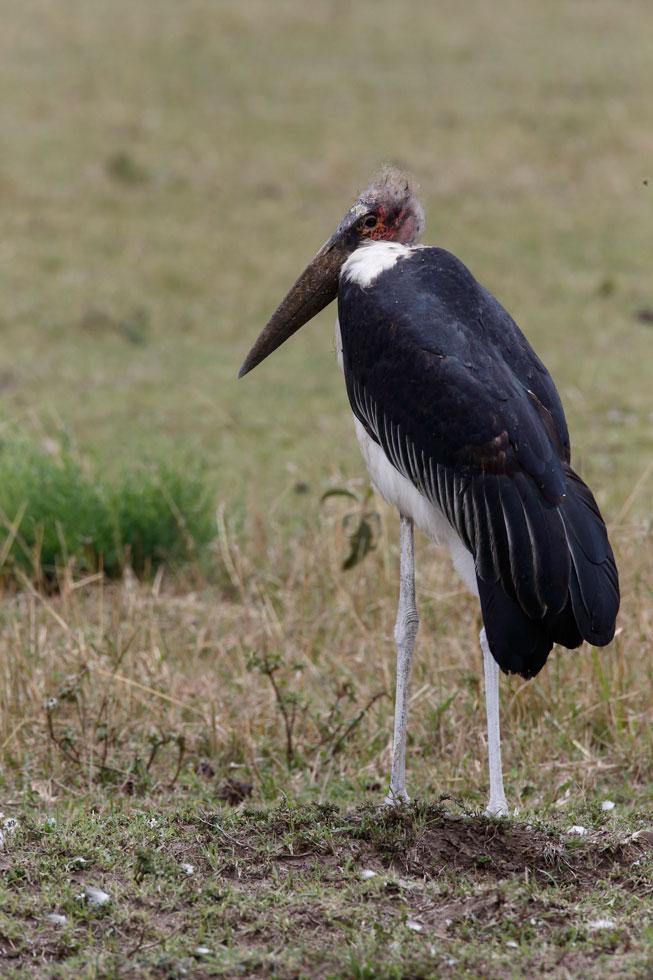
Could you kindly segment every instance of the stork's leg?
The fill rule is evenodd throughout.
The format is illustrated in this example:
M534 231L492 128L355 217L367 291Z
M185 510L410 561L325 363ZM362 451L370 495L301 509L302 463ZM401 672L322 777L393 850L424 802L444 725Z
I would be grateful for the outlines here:
M487 718L489 767L490 787L490 798L486 813L492 816L504 816L508 814L508 807L504 791L500 742L499 699L499 684L500 668L491 654L484 627L480 633L480 641L483 653Z
M400 515L400 590L395 632L397 659L397 672L392 766L389 794L386 799L387 804L393 804L410 801L405 786L405 764L409 687L413 652L419 621L415 600L413 520Z

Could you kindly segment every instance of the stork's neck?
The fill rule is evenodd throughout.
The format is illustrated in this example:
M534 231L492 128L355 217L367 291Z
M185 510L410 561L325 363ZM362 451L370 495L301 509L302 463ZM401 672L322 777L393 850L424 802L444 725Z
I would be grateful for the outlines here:
M362 245L353 252L343 264L340 275L350 281L354 282L364 288L368 287L377 279L380 274L394 266L399 259L409 256L416 246L408 246L395 242L377 241L371 241Z

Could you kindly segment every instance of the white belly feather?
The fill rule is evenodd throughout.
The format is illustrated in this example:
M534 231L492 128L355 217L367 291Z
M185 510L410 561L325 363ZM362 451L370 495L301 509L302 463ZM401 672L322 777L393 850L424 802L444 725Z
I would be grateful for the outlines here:
M381 446L370 437L358 419L354 416L356 436L374 488L385 500L403 515L411 518L421 531L437 545L445 545L449 550L456 570L469 590L474 594L478 595L473 557L437 506L420 493L417 488L392 465ZM336 350L339 366L343 370L342 344L339 323L336 318Z

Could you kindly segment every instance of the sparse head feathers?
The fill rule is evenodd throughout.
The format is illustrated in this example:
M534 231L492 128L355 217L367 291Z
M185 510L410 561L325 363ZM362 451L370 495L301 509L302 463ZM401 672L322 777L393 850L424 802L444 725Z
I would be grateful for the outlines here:
M358 200L367 205L383 205L388 212L405 211L411 214L414 222L412 241L418 239L423 230L425 222L425 212L418 196L418 186L412 177L404 171L392 165L385 165L369 185L359 196Z

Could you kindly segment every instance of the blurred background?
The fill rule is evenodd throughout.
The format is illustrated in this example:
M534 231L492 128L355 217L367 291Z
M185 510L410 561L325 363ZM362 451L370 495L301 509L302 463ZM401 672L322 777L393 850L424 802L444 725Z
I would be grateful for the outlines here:
M269 733L274 756L279 720L264 676L255 691L248 680L264 647L306 662L302 682L292 669L287 683L318 695L345 675L365 693L376 677L391 691L396 557L396 518L364 495L367 484L334 354L332 307L244 381L235 382L244 354L287 288L379 165L389 160L410 170L420 182L427 210L426 240L454 251L511 311L554 375L568 413L576 465L595 490L620 550L625 596L621 655L564 659L512 701L506 729L530 712L542 725L542 705L581 698L603 663L615 672L599 717L575 734L591 751L632 752L651 690L648 560L653 436L653 282L651 276L653 166L653 10L649 0L414 2L185 1L3 0L0 36L0 504L6 665L4 735L17 767L36 765L44 699L63 674L87 677L91 659L113 679L120 636L132 626L146 631L119 660L123 674L176 696L183 708L160 703L162 724L174 720L201 751L252 761ZM466 677L472 680L450 710L452 732L478 701L475 605L460 595L443 558L420 543L420 590L424 620L419 696L435 714ZM379 704L361 765L384 771L390 724L389 705ZM633 732L613 712L610 698L630 695L635 674L642 701L633 706ZM463 784L481 728L449 758ZM133 592L106 592L101 570L121 580L126 568L143 579ZM373 549L351 572L341 569L356 533ZM129 726L152 714L152 704L131 686ZM252 696L252 728L242 730L243 691ZM423 752L431 753L432 716L423 711ZM32 595L50 591L58 621ZM105 696L97 671L86 697ZM320 501L331 488L351 495ZM80 631L72 646L63 624Z

